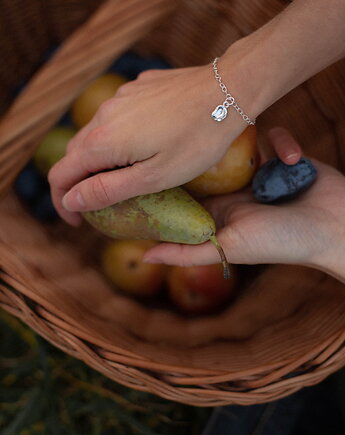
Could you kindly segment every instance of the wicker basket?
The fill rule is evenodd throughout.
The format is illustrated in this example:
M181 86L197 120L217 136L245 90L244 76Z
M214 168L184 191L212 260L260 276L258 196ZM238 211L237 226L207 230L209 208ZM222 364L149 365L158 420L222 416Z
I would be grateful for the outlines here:
M141 53L157 53L174 65L182 66L209 62L232 42L256 29L284 8L287 2L276 0L233 1L207 0L188 0L177 2L170 0L110 0L98 8L99 0L56 0L0 0L0 57L5 60L0 67L1 110L4 114L0 128L0 191L3 197L0 206L0 302L2 307L21 319L53 344L119 383L173 400L199 406L260 403L283 397L305 386L319 382L345 364L345 294L343 285L318 271L292 266L243 267L252 274L243 282L240 298L222 314L201 319L187 319L167 310L145 306L113 291L95 266L95 245L100 239L86 227L75 230L62 223L52 228L42 225L27 214L11 190L12 181L31 156L40 137L54 124L87 82L105 70L117 56L132 46ZM296 89L264 113L259 119L259 134L268 127L277 124L291 128L302 143L306 152L340 168L345 169L345 62L339 62ZM63 42L62 46L48 62L44 63L45 52ZM28 80L28 84L8 109L18 89Z

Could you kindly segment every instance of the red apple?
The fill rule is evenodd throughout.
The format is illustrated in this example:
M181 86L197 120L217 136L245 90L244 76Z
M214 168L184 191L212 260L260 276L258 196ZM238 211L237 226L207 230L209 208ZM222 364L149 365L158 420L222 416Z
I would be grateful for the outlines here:
M106 247L102 255L101 260L102 269L107 277L121 290L125 292L143 297L149 297L155 295L161 290L166 274L167 266L160 264L148 264L141 262L146 251L156 245L156 242L147 240L121 240L112 242Z
M193 314L208 314L217 310L234 295L237 280L234 267L230 265L231 276L229 280L225 280L223 276L223 268L221 264L214 264L214 265L182 267L176 266L172 267L168 276L168 287L170 298L175 305L183 312Z

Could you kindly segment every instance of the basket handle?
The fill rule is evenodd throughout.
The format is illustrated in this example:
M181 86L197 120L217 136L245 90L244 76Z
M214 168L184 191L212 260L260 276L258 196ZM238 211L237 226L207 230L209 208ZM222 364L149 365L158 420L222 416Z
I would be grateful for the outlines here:
M160 20L175 8L177 0L107 0L88 21L72 34L51 59L42 67L15 101L3 119L0 128L0 197L8 190L18 173L27 162L33 153L38 141L46 132L60 117L86 85L108 67L114 59L129 48L133 43L141 38Z

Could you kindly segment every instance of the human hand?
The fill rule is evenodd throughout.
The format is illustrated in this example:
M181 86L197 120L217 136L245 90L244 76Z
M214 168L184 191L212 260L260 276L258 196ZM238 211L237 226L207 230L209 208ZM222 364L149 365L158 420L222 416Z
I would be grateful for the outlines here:
M94 118L70 143L66 157L53 167L49 175L54 205L62 218L74 226L81 222L81 216L75 212L101 208L133 196L157 191L185 183L211 167L221 159L230 143L242 132L246 125L235 112L225 122L215 123L210 117L210 112L223 100L210 66L186 68L168 71L152 71L144 73L136 80L122 87L117 95L102 106ZM220 71L226 83L250 118L254 118L281 97L302 82L344 55L344 45L338 42L343 40L345 7L343 0L338 0L332 9L322 0L296 1L280 14L255 32L233 44L221 58Z
M230 263L247 264L270 263L301 264L324 270L340 279L345 279L345 204L342 200L345 196L345 177L336 169L317 161L313 161L318 171L318 178L315 184L300 197L290 202L278 205L265 205L255 202L252 193L248 191L221 196L206 200L204 204L216 220L219 231L216 235ZM219 262L218 253L210 242L200 245L160 244L146 253L145 262L162 262L167 264L184 266L208 264ZM283 147L287 148L295 141L285 129L278 128L269 131L269 138L274 148L280 153Z
M211 119L211 111L225 99L214 79L211 64L206 66L168 70L153 70L145 72L136 80L121 87L115 96L102 105L90 123L81 130L69 144L66 156L51 169L49 177L54 205L62 218L72 225L78 225L82 219L76 212L99 209L134 196L155 192L182 184L196 177L220 160L233 140L248 126L234 110L223 123L218 123ZM228 77L241 97L241 102L251 116L251 99L247 102L245 90L248 86L241 83L240 76L233 67Z

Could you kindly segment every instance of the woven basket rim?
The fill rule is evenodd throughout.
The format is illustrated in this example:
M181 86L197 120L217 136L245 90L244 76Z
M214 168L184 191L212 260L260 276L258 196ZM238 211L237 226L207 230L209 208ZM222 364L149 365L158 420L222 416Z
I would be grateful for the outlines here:
M37 332L65 352L82 360L111 379L129 387L157 394L168 399L198 406L214 406L234 403L243 404L262 403L289 395L303 386L312 385L323 379L345 363L345 324L336 328L306 352L248 370L225 370L215 366L209 369L184 364L166 363L151 358L140 349L136 352L110 343L98 335L93 336L88 329L77 323L73 318L45 300L25 282L25 264L18 256L18 252L2 241L0 236L0 306L21 319ZM149 0L144 4L138 0L132 0L121 6L121 13L113 10L113 5L122 3L117 0L106 2L91 19L66 41L50 63L44 66L31 82L29 87L16 101L0 126L0 192L4 193L10 186L15 175L30 157L38 137L58 118L80 88L76 84L76 77L80 86L105 69L114 56L130 46L152 26L154 22L171 11L172 7L168 0ZM97 46L97 58L90 57L84 69L77 71L75 60L68 64L70 55L87 45L84 38L90 33L90 27L97 43L98 30L102 34L121 36L121 40L111 37ZM63 68L72 70L59 84L59 94L41 84L55 78ZM129 27L129 32L121 33L121 26L116 26L116 20ZM39 107L47 107L44 117L37 115ZM218 2L208 1L201 9L213 7ZM177 19L175 23L181 29L185 29ZM192 6L199 13L196 0ZM132 10L135 5L141 5L138 10ZM11 256L17 260L11 263Z

